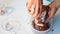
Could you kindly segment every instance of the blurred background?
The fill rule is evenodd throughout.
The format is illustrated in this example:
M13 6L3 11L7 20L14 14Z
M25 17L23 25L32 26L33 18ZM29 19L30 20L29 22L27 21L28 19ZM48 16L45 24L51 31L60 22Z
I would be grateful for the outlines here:
M10 13L8 9L7 10L8 10L5 14L1 15L0 16L0 34L34 34L32 31L30 26L33 20L33 18L29 15L27 11L26 4L27 0L0 0L0 9L4 9L5 8L6 9L6 7L12 7L9 9L11 9ZM60 7L57 12L52 21L52 23L54 23L52 28L53 30L52 32L52 29L49 33L48 31L48 34L60 34L60 26L59 28L60 24ZM17 26L16 28L15 26L16 30L15 29L11 31L8 31L3 28L2 25L5 26L4 24L6 24L2 21L6 20L7 22L9 19L19 21L15 23L19 23L18 29ZM43 0L43 4L46 5L50 4L52 1L47 0ZM10 28L9 26L8 28ZM12 10L12 8L13 8L13 9ZM14 25L14 24L13 23L13 25Z

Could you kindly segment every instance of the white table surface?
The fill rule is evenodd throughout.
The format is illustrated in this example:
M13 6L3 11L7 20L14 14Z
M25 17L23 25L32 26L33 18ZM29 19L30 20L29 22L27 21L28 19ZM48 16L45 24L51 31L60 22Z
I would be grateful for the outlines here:
M19 31L17 31L17 34L34 34L31 29L30 24L33 18L28 14L27 10L25 4L26 6L26 1L28 0L14 0L12 4L9 6L12 6L14 8L14 12L7 16L6 15L2 16L0 16L0 34L15 34L13 32L7 31L3 29L2 30L1 24L3 20L8 18L9 20L11 18L16 20L19 21L20 25L19 26ZM53 32L51 31L47 34L60 34L60 16L58 13L60 12L57 13L58 15L55 16L54 21L54 26L53 27L54 31Z

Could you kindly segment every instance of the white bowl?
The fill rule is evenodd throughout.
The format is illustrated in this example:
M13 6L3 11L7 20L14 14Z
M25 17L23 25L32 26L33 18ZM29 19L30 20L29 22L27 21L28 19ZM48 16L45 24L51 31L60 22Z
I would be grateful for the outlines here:
M31 26L31 28L34 34L47 34L51 29L51 27L48 29L44 31L39 31L33 28L33 26Z

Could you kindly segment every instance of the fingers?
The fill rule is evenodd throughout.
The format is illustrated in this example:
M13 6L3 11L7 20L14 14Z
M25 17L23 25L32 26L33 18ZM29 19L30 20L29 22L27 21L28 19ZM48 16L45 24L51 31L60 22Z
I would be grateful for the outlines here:
M38 18L40 13L42 10L42 0L28 0L28 2L26 4L28 11L28 13L34 17L34 18Z
M31 0L30 5L28 1L27 7L28 6L27 10L28 8L28 13L33 16L33 15L35 11L35 9L36 1L32 1L33 0ZM33 4L32 5L32 3L33 3Z
M50 19L54 16L56 12L56 8L51 8L51 9L48 13L48 15L46 19L46 23L48 23Z
M33 5L32 4L32 8L30 9L28 9L28 13L31 15L33 15L35 11L34 12L35 9Z
M46 19L46 23L48 23L50 19L54 16L58 9L60 5L58 5L58 2L57 4L54 0L50 5L49 3L49 7L52 9L47 11L49 11L48 14L48 15Z
M42 10L42 0L36 0L36 5L35 12L33 16L36 17L39 15L41 10Z
M34 0L28 0L27 4L26 2L26 7L29 9L32 5Z
M44 14L44 10L45 11L47 6L43 6L41 10L41 14L39 11L37 17L35 18L39 19L37 18L42 18ZM40 9L39 8L39 10L40 10Z
M38 13L38 8L39 8L38 4L38 0L36 2L36 6L34 15L32 16L36 17Z
M39 0L41 1L39 7L40 5L40 15L42 13L43 5L43 0Z

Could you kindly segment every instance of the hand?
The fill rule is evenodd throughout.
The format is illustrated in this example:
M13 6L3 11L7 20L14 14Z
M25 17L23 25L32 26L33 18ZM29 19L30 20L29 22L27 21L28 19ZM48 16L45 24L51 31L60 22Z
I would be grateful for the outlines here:
M42 6L43 2L42 4L42 0L28 0L28 2L26 4L27 10L28 8L28 13L33 17L36 19L40 16L38 15L41 14Z
M46 10L47 6L43 6L43 4L42 0L37 1L39 0L28 0L28 2L26 4L27 10L28 8L28 13L33 17L34 17L36 23L40 21L39 19L43 16L43 11Z
M50 4L48 5L50 8L47 15L46 22L47 24L51 18L55 15L57 11L60 6L60 4L58 4L59 2L57 4L56 0L55 0ZM57 1L58 1L59 0L57 0Z

